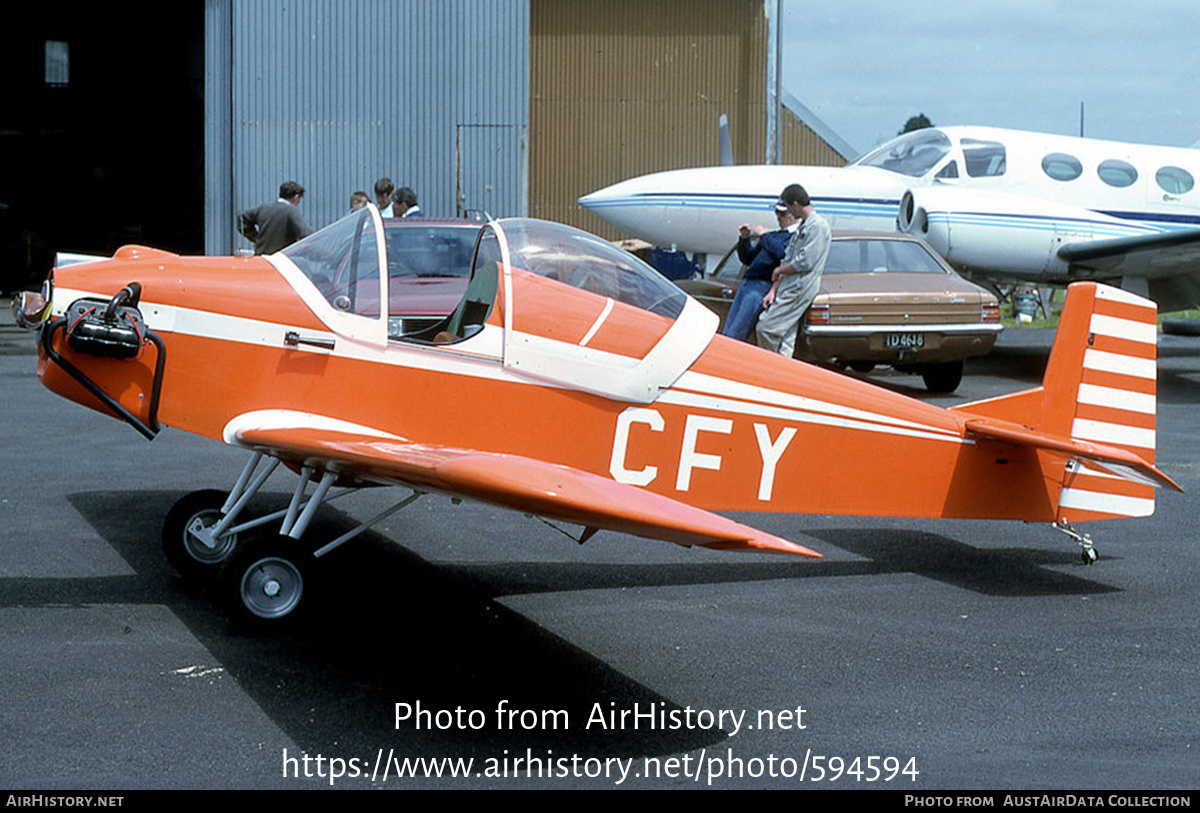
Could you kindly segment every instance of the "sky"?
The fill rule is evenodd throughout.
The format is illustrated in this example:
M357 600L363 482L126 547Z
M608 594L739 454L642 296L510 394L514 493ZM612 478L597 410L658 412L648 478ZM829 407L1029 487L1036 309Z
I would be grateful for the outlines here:
M984 125L1079 136L1081 101L1084 106L1084 134L1088 137L1172 146L1192 146L1200 137L1200 3L1196 0L1008 0L1004 2L923 0L783 0L783 86L851 146L863 152L896 135L910 116L923 113L936 125Z

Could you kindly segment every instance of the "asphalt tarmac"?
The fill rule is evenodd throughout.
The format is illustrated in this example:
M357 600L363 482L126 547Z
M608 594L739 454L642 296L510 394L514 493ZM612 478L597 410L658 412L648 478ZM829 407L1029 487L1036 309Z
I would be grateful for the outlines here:
M1200 788L1200 635L1198 631L1200 454L1192 430L1200 401L1200 338L1160 336L1158 464L1190 493L1161 493L1153 518L1090 524L1101 559L1085 567L1072 540L1047 526L1014 523L748 514L735 517L821 551L825 560L708 552L603 532L582 546L537 520L483 506L425 497L325 560L304 624L276 637L251 636L230 626L216 596L177 577L160 552L161 521L175 500L194 489L231 486L244 453L169 429L151 444L124 424L53 396L37 383L32 335L0 326L0 653L0 788L93 790L153 788L750 788L1134 790ZM880 383L947 406L1037 385L1053 337L1049 330L1009 330L990 357L972 363L957 394L930 399L911 376L872 374ZM329 509L313 534L328 539L386 505L386 494L357 494ZM258 507L286 501L291 483L277 472Z

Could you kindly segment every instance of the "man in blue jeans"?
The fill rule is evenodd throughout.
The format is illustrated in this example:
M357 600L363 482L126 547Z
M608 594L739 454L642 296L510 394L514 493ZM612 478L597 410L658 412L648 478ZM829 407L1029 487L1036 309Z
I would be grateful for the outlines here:
M737 245L737 254L746 269L725 323L723 335L743 341L754 332L755 326L763 307L763 298L772 287L772 273L785 256L787 246L795 229L796 219L786 206L776 205L776 210L779 226L777 230L761 233L757 241L751 241L751 229L747 223L739 228L740 239Z

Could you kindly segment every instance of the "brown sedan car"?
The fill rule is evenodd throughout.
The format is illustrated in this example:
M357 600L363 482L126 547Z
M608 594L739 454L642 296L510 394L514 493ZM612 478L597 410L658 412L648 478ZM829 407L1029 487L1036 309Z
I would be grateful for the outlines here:
M998 301L992 293L959 277L924 241L899 233L835 232L819 292L805 317L797 337L795 358L866 373L878 364L889 364L899 371L920 374L930 392L953 392L961 381L964 359L988 354L1002 329ZM724 322L744 271L732 249L709 277L678 282L683 289L719 314Z

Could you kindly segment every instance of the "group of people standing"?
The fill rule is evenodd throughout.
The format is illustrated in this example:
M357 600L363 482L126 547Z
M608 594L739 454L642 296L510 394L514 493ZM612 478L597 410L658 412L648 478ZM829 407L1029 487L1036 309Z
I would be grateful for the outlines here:
M257 255L274 253L313 233L298 207L305 193L305 188L293 180L281 183L277 199L240 212L238 223L239 232L253 243ZM402 218L423 217L415 191L408 186L395 189L391 180L385 177L379 179L374 186L376 201L383 218ZM369 199L364 191L355 191L350 197L350 210L354 211L367 205Z
M800 184L792 184L784 189L774 207L779 228L769 231L744 224L739 229L738 255L746 269L725 323L724 335L744 341L754 330L759 346L788 357L792 357L800 322L819 290L821 276L830 248L831 234L828 222L813 209L809 195ZM754 243L751 235L756 233L758 238Z
M423 217L415 191L409 187L395 188L393 183L388 177L382 177L373 185L376 201L382 218L398 218ZM364 207L368 200L365 192L359 191L352 194L350 204L351 212Z

